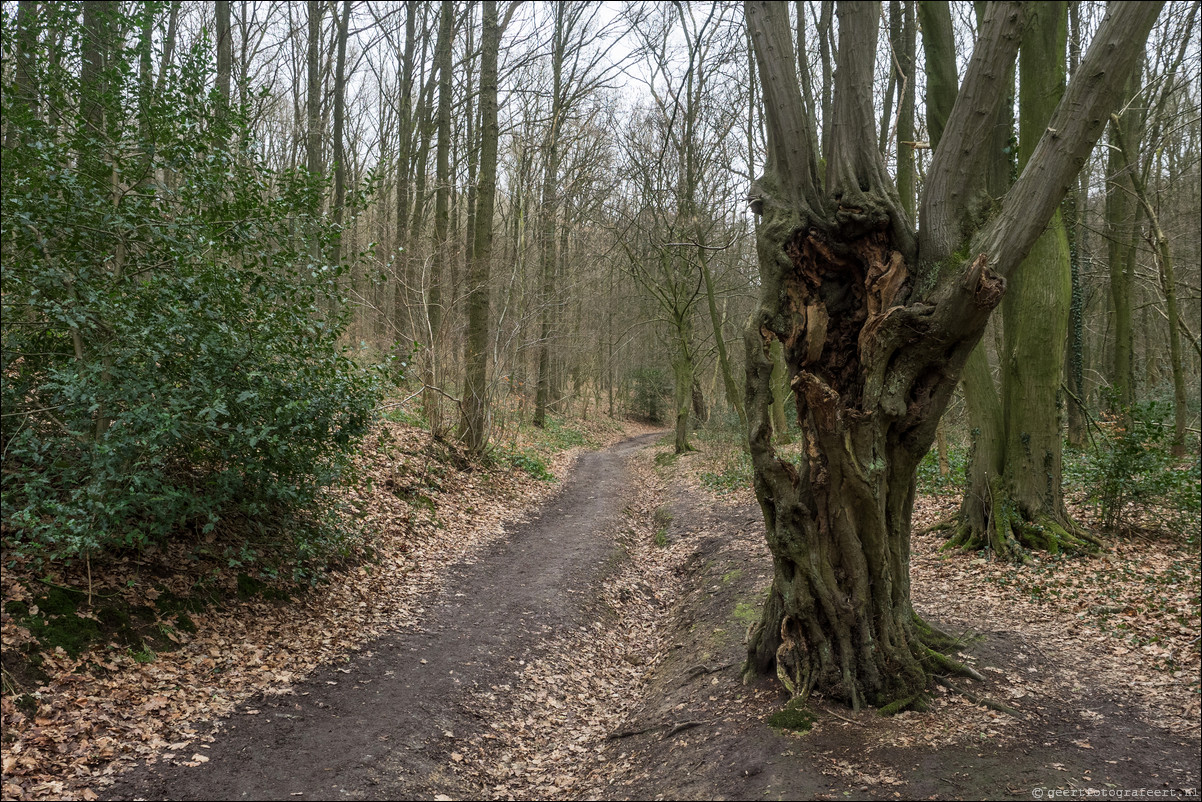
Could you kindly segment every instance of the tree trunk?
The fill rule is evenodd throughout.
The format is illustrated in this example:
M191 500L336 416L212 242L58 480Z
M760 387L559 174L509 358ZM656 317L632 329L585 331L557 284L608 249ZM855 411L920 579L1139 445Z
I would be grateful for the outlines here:
M557 260L558 178L560 155L561 118L565 111L562 107L562 70L566 51L565 4L556 4L553 11L555 22L552 37L551 67L552 71L552 91L549 123L546 135L544 172L540 213L541 230L540 245L540 331L538 345L538 371L533 424L540 427L544 426L547 408L551 398L551 341L553 330Z
M679 454L693 450L688 438L689 430L689 421L692 404L692 392L695 380L695 370L692 352L692 325L689 317L682 317L673 321L675 346L672 362L674 378L674 400L675 418L674 451Z
M321 124L321 91L320 50L323 4L320 0L308 0L307 5L308 38L307 59L307 101L306 108L307 126L306 149L306 167L311 174L318 175L322 173L321 142L323 131ZM319 207L313 210L315 215L320 211Z
M1058 209L1012 278L1003 303L1002 396L999 408L993 379L987 366L983 346L978 346L964 375L965 394L974 431L973 463L958 524L947 546L989 550L1001 559L1028 561L1024 548L1040 548L1051 552L1089 550L1098 544L1071 520L1064 503L1062 491L1062 444L1059 413L1064 348L1048 346L1064 342L1068 330L1071 283L1068 238ZM1067 4L1061 1L1033 5L1021 47L1019 164L1025 166L1064 92L1064 64L1067 30ZM1008 136L994 135L994 161L1004 163L998 144ZM995 186L1004 179L986 177Z
M215 5L216 29L216 83L220 105L220 115L224 116L232 102L232 66L233 62L231 12L229 0L216 0Z
M853 705L876 704L886 713L921 704L932 673L970 672L939 653L940 634L917 619L910 601L909 538L917 465L933 443L939 418L1010 276L1041 233L1095 142L1160 5L1132 3L1115 7L1098 32L1082 72L1091 78L1071 84L1026 167L992 219L966 228L965 206L980 190L978 178L989 148L988 132L1005 97L1004 80L1017 51L1024 13L1020 3L991 3L942 137L955 147L937 149L923 188L921 232L912 231L879 153L872 117L871 81L877 14L875 4L841 4L827 186L823 192L809 166L815 144L806 133L786 12L774 3L750 2L747 7L766 110L770 159L752 190L752 206L763 216L756 235L761 279L760 305L747 328L747 395L754 482L774 560L774 580L761 618L750 634L748 670L773 671L792 694L804 697L814 689ZM798 464L777 458L771 442L771 339L783 341L805 445Z
M914 152L915 147L916 57L916 39L917 29L915 0L905 3L902 37L902 49L898 54L901 79L904 83L902 93L897 126L897 187L902 206L910 220L914 220L916 208L915 203L916 177Z
M480 180L469 281L468 319L463 420L464 439L472 452L481 453L488 441L489 417L487 398L488 345L489 335L489 289L499 133L498 114L498 58L500 34L495 0L483 0L483 29L480 83Z
M400 85L399 90L396 210L396 238L397 252L395 256L393 299L394 318L393 327L396 332L412 333L412 325L406 330L411 253L412 240L409 235L411 186L413 175L413 153L416 136L415 116L413 111L414 61L416 39L416 18L419 6L417 0L409 0L406 4L405 39L401 50L399 69Z
M1130 174L1136 167L1132 165L1125 168L1118 148L1112 147L1108 151L1106 205L1107 250L1110 276L1110 297L1114 328L1112 374L1110 378L1119 410L1128 410L1134 399L1134 379L1132 301L1137 242L1143 211L1131 198L1132 192ZM1116 137L1112 127L1112 139L1122 138L1129 147L1138 149L1141 136L1141 120L1137 110L1133 108L1119 120L1124 130ZM1141 88L1139 73L1133 73L1124 99L1133 99Z
M704 281L708 308L714 334L719 366L728 403L735 410L739 420L741 434L747 432L747 418L730 365L726 343L722 330L722 319L717 306L713 282L708 259L702 250L700 262Z
M1067 439L1074 448L1082 448L1086 443L1086 411L1083 406L1086 396L1084 381L1084 326L1085 294L1081 274L1080 256L1084 241L1083 215L1088 199L1088 183L1083 170L1065 201L1066 230L1069 238L1071 285L1070 318L1066 360L1066 379L1071 395L1067 407ZM1069 5L1069 78L1076 74L1080 61L1080 47L1081 27L1079 0L1070 0Z
M1179 320L1175 273L1168 238L1160 224L1158 216L1150 200L1140 171L1136 169L1123 137L1121 123L1118 115L1111 115L1111 123L1117 148L1124 167L1129 173L1136 197L1152 227L1152 239L1156 250L1160 283L1166 299L1171 368L1174 391L1174 432L1171 444L1172 456L1181 457L1185 455L1184 437L1186 422L1186 394L1183 362L1180 343Z
M335 169L334 178L333 217L338 230L333 261L337 264L341 262L343 248L342 229L346 191L346 156L344 143L346 79L346 52L351 0L344 0L342 11L338 21L338 33L334 94L334 151Z
M454 7L453 0L443 0L440 11L439 30L435 53L435 68L438 73L438 90L434 227L432 244L434 255L429 278L425 307L427 348L424 374L423 410L432 433L438 434L442 429L441 400L436 388L441 379L439 364L443 306L442 308L441 286L452 256L449 238L451 177L449 159L451 127L450 111L452 98L451 59Z

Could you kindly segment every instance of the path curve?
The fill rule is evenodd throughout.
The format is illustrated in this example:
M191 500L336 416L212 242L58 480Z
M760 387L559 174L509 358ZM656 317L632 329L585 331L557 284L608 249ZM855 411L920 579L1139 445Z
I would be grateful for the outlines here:
M485 725L474 712L474 693L508 681L540 643L578 625L592 592L618 554L615 538L631 478L626 457L662 436L657 432L628 439L603 451L583 454L560 492L495 547L495 552L454 567L442 591L428 603L422 625L376 640L344 664L325 667L285 695L262 697L240 707L205 754L210 760L195 766L157 765L131 770L106 791L107 798L232 799L428 798L469 794L447 770L459 745Z

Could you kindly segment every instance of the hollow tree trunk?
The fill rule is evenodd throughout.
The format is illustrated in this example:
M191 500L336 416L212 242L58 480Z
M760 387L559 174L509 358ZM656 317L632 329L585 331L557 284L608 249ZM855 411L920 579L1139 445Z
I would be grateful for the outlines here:
M825 186L817 178L816 144L807 131L786 12L780 4L748 2L747 15L763 89L769 157L762 176L752 187L752 208L762 216L756 235L762 296L746 332L749 441L755 487L774 564L774 579L760 620L750 632L748 671L774 671L794 696L816 690L855 706L872 703L888 711L919 705L932 673L966 670L941 655L939 634L916 618L910 599L909 540L916 468L935 438L938 421L1005 285L1005 280L1034 244L1095 141L1160 5L1133 3L1114 7L1099 31L1081 72L1088 80L1074 81L1014 187L984 226L969 204L982 193L978 181L1024 21L1021 3L992 2L942 137L953 146L937 150L926 176L921 204L923 229L915 234L878 152L871 93L878 11L874 4L839 4L839 43ZM797 465L777 457L772 444L770 343L782 340L805 446Z

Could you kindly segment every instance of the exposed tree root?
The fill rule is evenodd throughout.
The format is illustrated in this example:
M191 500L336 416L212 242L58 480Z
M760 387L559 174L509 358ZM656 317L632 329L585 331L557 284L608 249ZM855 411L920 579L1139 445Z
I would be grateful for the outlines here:
M878 714L882 716L891 716L909 710L913 710L917 712L926 712L929 708L927 703L928 695L925 692L916 694L892 702L878 709Z
M973 703L1020 719L1023 715L1017 710L1002 703L997 702L985 697L979 696L956 685L944 677L936 676L935 683L963 696Z
M945 517L939 519L924 527L914 530L914 535L924 535L940 531L945 531L954 528L957 524L959 520L959 516L956 512Z
M1053 554L1081 554L1094 553L1104 546L1099 539L1066 517L1062 521L1047 513L1025 514L1018 504L1013 501L999 476L989 482L990 495L985 522L974 521L962 510L953 526L939 526L931 528L951 529L951 534L941 550L961 549L968 551L989 550L999 559L1007 562L1031 564L1030 550L1041 550Z

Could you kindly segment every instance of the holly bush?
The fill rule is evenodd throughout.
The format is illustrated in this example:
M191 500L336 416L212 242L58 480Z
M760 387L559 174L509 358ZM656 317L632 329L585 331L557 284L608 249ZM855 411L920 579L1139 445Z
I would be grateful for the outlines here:
M83 77L81 43L95 31L84 31L76 4L41 4L37 32L23 31L6 5L3 19L5 59L23 45L30 78L23 86L5 69L0 214L3 258L0 387L3 409L3 524L6 543L39 556L65 559L113 548L139 548L174 537L236 532L259 538L260 545L234 544L230 561L253 560L266 549L308 555L339 540L328 530L329 486L338 482L379 398L377 377L352 363L338 343L344 321L339 279L347 265L333 256L339 232L321 211L324 183L303 171L268 166L240 109L230 109L210 88L212 55L204 42L179 55L155 81L148 81L143 18L162 4L129 4L102 23L110 45L102 71Z

